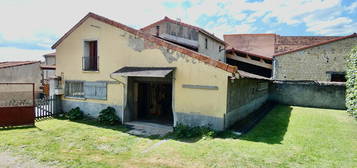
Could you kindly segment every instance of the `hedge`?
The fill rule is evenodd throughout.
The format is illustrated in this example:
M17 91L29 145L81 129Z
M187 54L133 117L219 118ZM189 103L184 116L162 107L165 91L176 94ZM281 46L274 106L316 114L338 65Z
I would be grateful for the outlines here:
M353 115L356 119L357 117L357 46L355 46L351 51L347 57L346 78L347 79L346 86L346 103L347 111Z

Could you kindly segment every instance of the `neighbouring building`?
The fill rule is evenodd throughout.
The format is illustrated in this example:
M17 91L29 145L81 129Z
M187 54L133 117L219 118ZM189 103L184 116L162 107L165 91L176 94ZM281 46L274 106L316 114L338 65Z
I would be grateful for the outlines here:
M274 65L273 80L301 80L320 81L341 82L345 82L345 77L346 57L353 47L357 45L357 34L352 34L352 35L335 38L331 40L325 41L311 45L280 53L274 55Z
M220 61L225 62L225 47L226 43L214 35L205 30L201 28L184 23L180 21L174 20L167 17L161 20L147 26L141 29L143 31L151 34L155 36L187 48L196 51L216 60Z
M35 83L35 96L38 97L41 92L40 85L41 87L41 76L40 61L16 61L12 62L0 62L0 83ZM33 94L33 89L31 85L0 85L0 102L6 100L7 103L10 99L18 100L32 100Z
M42 73L42 85L43 91L46 96L49 96L50 94L50 80L56 76L55 72L56 66L56 54L54 53L44 54L43 56L45 59L44 63L41 65Z
M224 51L219 51L224 47L223 43L207 32L167 18L141 30L137 30L117 22L90 12L52 46L56 51L56 75L60 79L58 88L63 88L62 103L63 110L67 111L78 106L88 115L97 117L100 111L109 106L115 108L123 123L138 120L163 123L174 126L180 123L193 126L208 126L217 130L223 130L256 109L268 99L268 78L246 72L224 62ZM209 53L204 50L211 47L210 43L217 43L211 46L215 50ZM203 43L203 52L200 48ZM182 43L190 45L186 46Z

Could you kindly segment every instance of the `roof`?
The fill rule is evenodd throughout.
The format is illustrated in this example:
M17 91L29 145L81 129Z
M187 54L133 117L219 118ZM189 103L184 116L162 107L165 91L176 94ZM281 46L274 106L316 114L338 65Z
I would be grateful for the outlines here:
M13 61L11 62L0 62L0 69L5 68L20 66L25 65L37 63L40 63L40 61Z
M55 70L56 68L56 66L54 65L41 65L40 68L46 70Z
M286 52L280 53L273 55L274 57L277 56L286 55L284 54L292 53L298 51L299 51L310 48L322 45L327 44L341 40L349 38L357 37L357 34L355 33L352 34L347 36L344 36L336 38L329 40L314 44L307 46L302 47L292 50Z
M238 71L238 72L242 78L247 78L258 79L265 80L269 80L271 79L263 76L262 76L250 73L245 71L239 70Z
M250 56L253 56L268 60L272 60L272 58L270 57L256 54L244 51L233 48L229 49L228 49L225 51L232 52L238 52L246 54Z
M53 53L49 53L42 56L56 56L56 53L54 51Z
M126 66L112 73L115 74L119 74L123 76L144 77L165 77L171 72L176 69L174 68L176 67L130 67Z
M185 23L168 18L170 17L165 16L164 19L162 19L147 26L140 29L141 30L146 30L151 28L159 24L166 22L168 22L181 25L182 26L191 28L204 34L222 43L226 45L227 43L216 36L214 34L210 33L202 28Z
M90 12L58 40L52 47L53 50L77 28L89 18L92 18L102 22L113 26L133 34L146 40L156 44L157 45L165 47L169 49L171 49L189 56L210 65L231 73L237 73L237 66L235 66L229 65L223 62L215 60L209 57L194 51L185 48L175 44L161 39L151 35L152 34L145 33L142 31L137 30L120 23L104 17Z

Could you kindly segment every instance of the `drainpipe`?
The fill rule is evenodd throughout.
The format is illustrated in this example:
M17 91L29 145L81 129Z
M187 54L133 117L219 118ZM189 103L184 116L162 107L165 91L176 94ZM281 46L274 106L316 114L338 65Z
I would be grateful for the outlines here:
M122 124L124 124L124 112L126 104L126 103L125 99L126 101L125 94L126 96L126 91L125 86L127 85L123 82L112 77L113 72L112 74L111 72L110 77L110 78L114 80L120 82L118 83L122 84L123 88L123 92L122 105L122 113L121 117L122 121Z

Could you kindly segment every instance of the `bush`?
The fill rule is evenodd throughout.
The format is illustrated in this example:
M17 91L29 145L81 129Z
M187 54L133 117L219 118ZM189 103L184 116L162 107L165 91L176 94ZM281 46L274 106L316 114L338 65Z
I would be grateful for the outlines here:
M191 138L204 137L208 137L212 138L215 137L216 133L216 132L207 127L192 127L185 125L179 124L174 128L174 132L172 134L175 138L179 139L186 138Z
M66 114L66 115L68 119L72 121L77 120L83 119L84 116L82 111L81 111L79 107L77 107L72 109Z
M117 123L119 123L120 119L115 113L115 109L111 107L107 107L109 108L104 109L100 112L99 117L98 119L100 123L108 124L109 125L113 125Z
M356 117L357 119L357 46L355 46L351 51L348 56L347 58L346 77L347 80L346 85L346 103L347 111L352 114L352 116Z

